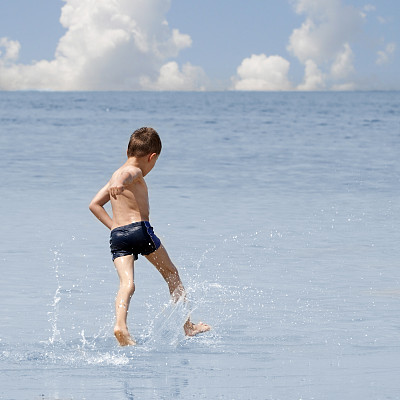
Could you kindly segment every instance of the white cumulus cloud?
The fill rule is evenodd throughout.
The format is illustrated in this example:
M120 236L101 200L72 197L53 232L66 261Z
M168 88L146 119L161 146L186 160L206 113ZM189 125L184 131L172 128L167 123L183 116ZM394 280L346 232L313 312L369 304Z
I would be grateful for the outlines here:
M298 90L307 91L313 91L322 90L326 88L325 81L325 77L323 73L319 69L317 65L313 60L310 59L305 62L305 71L304 82L297 87Z
M345 79L354 72L353 59L353 53L351 48L349 44L345 43L342 51L337 53L334 61L331 67L331 76L336 79Z
M194 66L189 63L184 64L181 71L178 65L174 60L163 65L160 69L159 75L156 81L152 81L146 76L142 77L141 82L140 82L143 89L147 90L166 91L170 90L171 91L175 90L184 91L205 90L203 84L206 80L204 72L201 67Z
M378 65L382 65L387 63L389 62L391 57L394 53L396 49L396 44L392 42L386 45L385 49L377 52L377 56L376 62Z
M237 90L262 91L275 91L288 90L292 89L288 76L290 64L287 60L282 57L277 55L267 56L265 54L255 55L253 54L250 58L245 58L237 69L237 77L233 77L233 89Z
M9 40L8 38L2 37L4 38L0 38L0 58L4 63L16 60L18 58L20 49L20 43L17 41Z
M341 0L292 0L295 12L305 17L300 27L295 28L290 36L287 49L304 67L304 79L298 86L292 84L288 77L288 73L290 65L289 61L279 55L269 56L262 54L245 58L237 69L237 74L233 79L233 88L237 90L320 90L330 89L337 90L347 90L354 89L355 85L351 80L354 75L354 55L350 43L360 31L364 20L365 13L351 6L343 4ZM373 11L372 5L367 5L363 11ZM380 55L383 61L388 50Z
M297 0L294 4L296 13L305 15L305 20L299 28L294 29L289 39L288 49L305 67L304 81L297 89L302 90L317 90L325 87L330 83L336 87L352 87L351 82L343 82L350 77L354 71L353 62L353 53L349 43L355 36L361 28L363 21L363 16L361 12L353 7L342 4L341 0Z
M181 50L191 46L192 42L190 36L168 26L165 17L170 5L170 0L65 0L61 15L60 22L67 30L65 34L59 41L53 61L42 60L28 65L16 63L20 46L18 42L0 37L0 48L6 49L0 53L0 89L10 90L21 89L80 90L127 90L144 89L143 82L148 88L153 81L173 89L172 84L166 86L166 62L177 55ZM184 66L181 75L175 73L174 78L179 87L189 87L196 88L193 82L188 82L191 76L197 75L191 72L192 67ZM182 73L186 83L182 83Z

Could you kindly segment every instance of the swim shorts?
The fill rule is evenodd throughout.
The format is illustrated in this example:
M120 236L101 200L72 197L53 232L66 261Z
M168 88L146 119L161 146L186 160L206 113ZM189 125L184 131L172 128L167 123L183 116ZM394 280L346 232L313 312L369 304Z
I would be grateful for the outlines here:
M133 255L135 260L137 260L139 254L145 255L149 255L160 247L161 243L160 239L155 235L153 229L148 221L142 221L138 222L135 222L128 225L118 227L112 230L110 236L110 247L113 261L120 256Z

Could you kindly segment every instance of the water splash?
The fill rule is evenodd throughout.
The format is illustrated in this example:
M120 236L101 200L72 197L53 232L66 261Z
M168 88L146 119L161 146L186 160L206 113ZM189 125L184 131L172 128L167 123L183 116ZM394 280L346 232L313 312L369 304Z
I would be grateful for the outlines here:
M10 352L5 352L0 356L8 361L31 365L83 366L87 365L108 366L127 366L134 369L144 359L152 353L166 352L170 354L188 348L200 352L209 348L225 349L225 343L233 328L237 330L238 322L243 319L243 315L250 312L264 320L259 304L265 294L249 286L238 276L234 285L226 283L219 275L226 270L234 271L238 260L231 258L225 259L221 253L226 254L233 240L235 246L243 246L244 259L250 259L249 252L254 250L252 237L244 245L242 237L235 237L209 249L194 261L193 269L199 272L185 278L185 285L188 302L180 299L175 303L171 300L160 310L164 295L153 291L141 305L148 308L147 318L143 315L138 315L133 329L136 330L137 347L119 348L112 333L112 316L100 319L103 323L91 325L87 321L86 301L91 299L89 295L92 283L90 269L74 278L70 267L67 274L62 273L64 267L76 264L76 259L72 258L68 242L53 249L51 266L55 280L55 291L49 304L48 321L50 325L50 333L48 339L43 342L31 344L26 348L17 348ZM201 313L201 320L212 325L212 331L194 338L187 338L184 334L183 326L189 316L198 309ZM242 333L258 336L260 332L253 332L258 327L254 325L250 331L240 324ZM207 280L204 279L204 269L207 270ZM8 343L5 350L11 349ZM93 313L92 318L98 318ZM196 317L192 322L198 322Z
M57 286L55 293L53 297L53 301L51 305L51 311L48 312L49 320L51 327L51 335L48 339L48 343L53 344L62 340L60 331L57 326L59 315L59 304L61 300L61 291L62 287L60 282L59 271L60 265L62 262L61 255L61 251L56 249L57 250L53 250L53 267L55 274Z
M193 309L187 301L182 297L176 302L170 299L169 303L165 304L161 312L155 316L154 320L150 322L149 332L145 340L145 344L150 347L166 345L169 346L177 346L185 338L183 328L183 326L189 317Z

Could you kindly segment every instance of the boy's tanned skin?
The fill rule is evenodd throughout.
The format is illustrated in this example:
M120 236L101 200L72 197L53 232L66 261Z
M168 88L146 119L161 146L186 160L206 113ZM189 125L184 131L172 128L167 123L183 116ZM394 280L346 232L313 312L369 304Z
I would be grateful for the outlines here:
M114 172L110 180L96 195L91 202L89 207L93 214L106 226L111 230L142 221L149 221L149 205L147 185L144 178L154 167L159 155L155 151L144 155L133 156L128 146L128 161ZM116 318L114 333L121 346L137 344L130 336L127 326L127 315L130 301L135 289L134 278L134 262L135 258L133 254L118 256L113 260L120 280L120 286L115 300ZM167 252L161 243L156 250L145 256L159 271L168 285L170 294L175 302L180 298L185 296L185 291L177 270L169 257ZM209 325L202 323L194 324L188 319L184 325L185 335L192 336L210 330ZM112 209L112 219L103 206L110 200ZM136 132L150 128L142 128L132 134L131 141Z

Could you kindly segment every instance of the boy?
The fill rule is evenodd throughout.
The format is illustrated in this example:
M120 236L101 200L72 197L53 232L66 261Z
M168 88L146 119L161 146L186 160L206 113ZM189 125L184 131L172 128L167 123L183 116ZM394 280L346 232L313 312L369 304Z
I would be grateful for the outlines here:
M170 259L159 239L154 233L149 221L149 210L148 191L144 178L153 168L161 151L162 145L158 133L153 129L146 126L135 131L131 136L127 152L128 160L120 168L115 171L110 180L95 196L91 202L89 208L94 215L106 226L111 230L110 245L113 261L120 280L120 286L115 300L116 318L114 333L121 346L132 345L136 344L129 334L127 326L127 315L130 301L135 289L134 278L134 261L138 259L138 254L144 255L159 271L168 285L171 296L175 302L186 294L176 268ZM189 318L184 325L184 331L186 335L191 336L210 330L210 326L201 322L194 325ZM111 200L112 212L112 219L102 206Z

